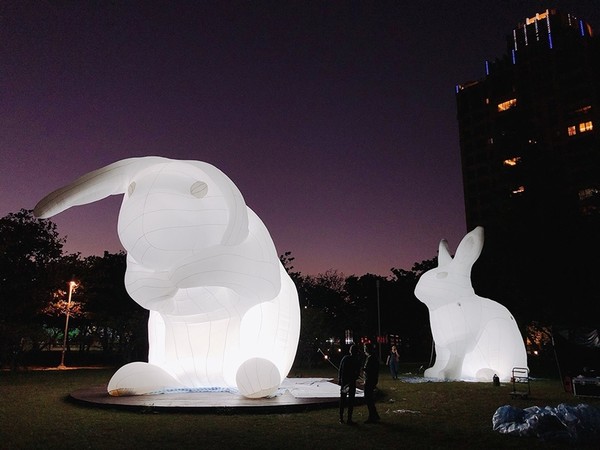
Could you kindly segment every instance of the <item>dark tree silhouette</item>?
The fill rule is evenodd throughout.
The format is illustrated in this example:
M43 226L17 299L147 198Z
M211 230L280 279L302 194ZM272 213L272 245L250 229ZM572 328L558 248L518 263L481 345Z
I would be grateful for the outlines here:
M14 365L14 359L21 351L25 339L36 341L41 329L40 323L36 319L41 308L52 298L52 293L57 285L55 268L62 255L62 248L65 240L59 237L55 224L47 220L36 219L30 210L23 209L16 213L12 213L0 219L0 363L7 361Z

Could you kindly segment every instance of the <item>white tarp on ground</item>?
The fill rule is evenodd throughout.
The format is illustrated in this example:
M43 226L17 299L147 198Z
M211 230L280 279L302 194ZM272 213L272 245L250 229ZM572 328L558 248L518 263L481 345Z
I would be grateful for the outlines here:
M340 393L340 385L333 383L333 379L329 378L286 378L275 395L281 395L287 391L296 398L332 398L339 397ZM362 390L357 389L356 393L356 397L361 397L364 395Z

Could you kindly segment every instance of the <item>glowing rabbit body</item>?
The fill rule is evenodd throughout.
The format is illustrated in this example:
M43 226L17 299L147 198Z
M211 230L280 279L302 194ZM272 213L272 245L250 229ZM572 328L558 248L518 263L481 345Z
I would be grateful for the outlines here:
M276 390L291 368L297 348L300 326L300 315L296 288L281 264L267 229L255 213L247 207L239 190L228 177L212 165L196 161L177 161L155 156L122 160L88 174L45 197L33 210L38 217L50 217L70 207L93 202L113 194L125 194L119 215L118 232L121 242L128 253L125 283L128 292L135 301L150 311L148 363L136 362L124 366L115 373L108 385L110 395L137 395L167 390L212 387L237 388L241 394L251 398L268 396Z
M454 258L450 255L447 242L443 240L439 244L438 267L423 274L420 278L415 289L415 296L429 308L431 328L435 345L436 359L434 365L425 371L425 377L449 380L456 379L491 381L495 373L503 381L510 380L513 367L527 367L527 358L524 343L516 323L507 308L497 302L476 295L473 289L470 276L472 266L479 256L483 247L484 236L482 227L477 227L463 238L456 251Z

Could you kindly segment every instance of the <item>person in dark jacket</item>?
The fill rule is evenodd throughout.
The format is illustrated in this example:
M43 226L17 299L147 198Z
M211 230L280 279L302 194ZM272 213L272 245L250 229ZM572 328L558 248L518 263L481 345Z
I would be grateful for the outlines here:
M380 417L376 409L375 404L374 390L378 382L379 370L379 362L374 350L374 346L367 344L364 347L364 351L366 358L363 369L364 379L365 377L364 388L364 397L368 410L369 415L365 423L375 423L379 421Z
M341 361L338 372L338 382L340 386L339 423L344 423L344 410L347 406L347 425L355 425L352 419L354 402L356 391L356 382L360 375L361 365L356 345L352 345L349 349L349 354L344 356Z

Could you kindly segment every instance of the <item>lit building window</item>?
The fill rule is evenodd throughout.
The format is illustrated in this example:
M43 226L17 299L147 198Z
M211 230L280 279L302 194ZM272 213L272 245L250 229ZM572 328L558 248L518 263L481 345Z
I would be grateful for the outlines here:
M580 209L581 213L585 216L596 216L600 214L600 189L593 187L579 190Z
M512 189L511 196L517 196L523 194L525 190L525 187L521 185L513 190Z
M581 189L578 194L579 194L579 199L581 200L585 200L591 198L596 197L600 195L600 190L595 188L584 188L586 189Z
M574 136L576 133L576 126L569 126L568 129L568 136Z
M506 111L507 110L517 105L517 100L518 99L514 98L498 104L497 108L498 112Z
M509 158L503 161L503 165L508 167L512 167L515 166L521 162L521 157L512 157L514 158Z
M577 114L584 114L589 112L590 110L591 112L591 105L587 105L574 111Z
M582 132L587 132L593 130L593 126L592 121L586 121L588 122L583 122L579 124L579 132L584 133Z
M542 13L538 13L534 16L526 19L526 25L529 25L533 23L538 20L541 20L546 19L547 15L548 17L548 10L546 10L546 11Z

